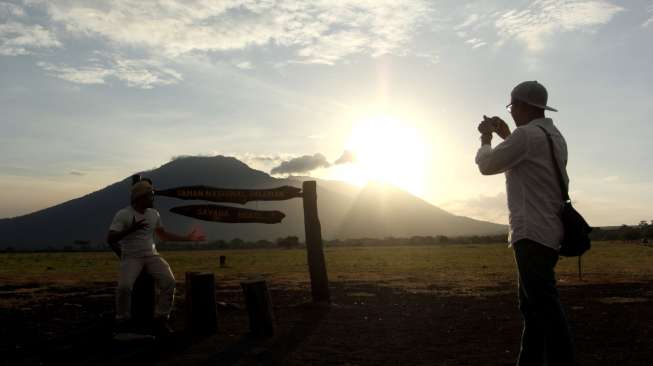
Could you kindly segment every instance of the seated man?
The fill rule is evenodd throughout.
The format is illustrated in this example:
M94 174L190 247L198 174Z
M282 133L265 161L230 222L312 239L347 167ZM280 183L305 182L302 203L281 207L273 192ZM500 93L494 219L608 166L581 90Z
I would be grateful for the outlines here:
M163 241L202 241L206 238L194 230L184 237L166 231L163 227L159 212L153 208L154 191L150 180L140 180L131 186L131 204L116 213L111 224L107 238L107 242L120 257L120 272L117 293L116 319L118 324L118 332L126 332L129 327L132 288L141 271L145 271L154 278L160 291L159 299L156 310L155 332L160 335L172 332L167 323L173 305L176 282L169 265L158 253L155 246L154 233Z

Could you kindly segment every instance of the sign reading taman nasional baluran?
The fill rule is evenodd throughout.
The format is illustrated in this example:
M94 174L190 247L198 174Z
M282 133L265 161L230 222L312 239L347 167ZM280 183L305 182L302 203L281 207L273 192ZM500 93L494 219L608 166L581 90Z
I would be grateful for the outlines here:
M214 202L225 202L243 204L252 201L278 201L302 196L301 189L290 186L285 186L269 189L234 189L218 188L201 185L195 186L188 186L156 191L156 195L188 200L202 200Z

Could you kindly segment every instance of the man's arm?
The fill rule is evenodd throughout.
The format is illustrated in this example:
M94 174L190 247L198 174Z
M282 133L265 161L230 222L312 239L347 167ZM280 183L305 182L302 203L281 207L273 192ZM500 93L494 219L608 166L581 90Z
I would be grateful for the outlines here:
M121 255L121 248L118 242L128 235L138 230L149 227L144 219L136 221L135 217L134 217L130 226L122 230L118 230L110 229L107 235L106 241L114 252L120 257ZM112 228L118 227L118 223L114 226L112 223Z
M498 174L506 171L513 167L524 159L526 155L528 146L528 137L524 131L517 128L514 132L507 136L505 140L493 149L490 144L490 141L482 136L482 146L478 151L475 159L480 171L484 175L489 175Z
M185 235L180 235L166 231L161 225L155 229L155 232L161 241L202 241L206 240L206 237L195 229L192 230L189 234Z
M109 230L108 234L106 239L108 244L113 245L117 244L121 240L128 235L138 230L143 229L148 227L147 222L143 219L136 221L135 216L132 221L131 225L123 230L117 231L119 230Z

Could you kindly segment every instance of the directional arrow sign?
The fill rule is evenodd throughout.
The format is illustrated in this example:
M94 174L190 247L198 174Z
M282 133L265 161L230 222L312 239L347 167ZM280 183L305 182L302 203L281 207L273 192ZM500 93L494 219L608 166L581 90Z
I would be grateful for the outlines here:
M254 189L230 189L210 187L211 186L196 185L198 186L187 186L155 191L157 195L188 200L203 200L215 202L224 202L244 204L251 201L275 201L288 199L302 196L301 189L290 186L286 186L270 189L252 190Z
M193 205L174 207L170 209L171 212L189 217L207 221L230 223L261 223L272 224L281 222L286 215L279 211L263 211L247 209L236 207L217 205L210 205Z

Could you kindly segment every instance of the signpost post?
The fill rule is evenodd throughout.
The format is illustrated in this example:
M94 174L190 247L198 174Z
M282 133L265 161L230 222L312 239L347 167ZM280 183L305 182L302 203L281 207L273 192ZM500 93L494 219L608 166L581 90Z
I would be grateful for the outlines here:
M321 234L321 225L318 217L316 183L315 181L304 181L302 188L304 213L305 239L307 250L307 256L311 282L312 295L314 302L330 302L330 294L328 286L328 281Z

